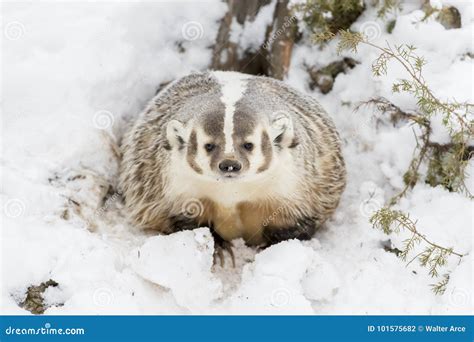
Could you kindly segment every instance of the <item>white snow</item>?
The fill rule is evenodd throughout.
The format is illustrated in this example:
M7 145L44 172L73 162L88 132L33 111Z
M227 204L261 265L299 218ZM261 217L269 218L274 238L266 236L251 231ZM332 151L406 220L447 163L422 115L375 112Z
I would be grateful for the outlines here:
M220 296L222 286L220 281L210 272L213 262L214 240L208 228L201 228L191 231L186 231L166 236L156 236L148 239L144 245L132 251L131 256L132 269L143 278L152 282L170 289L179 305L192 310L208 306L214 300Z
M239 47L238 51L239 55L243 55L247 50L256 51L265 39L265 34L267 29L272 23L274 9L277 1L273 0L269 3L261 8L253 20L247 20L242 26L235 18L232 23L230 40Z
M298 313L305 314L311 313L311 303L304 297L301 282L307 270L310 266L314 252L311 248L303 247L299 241L286 241L271 247L256 255L254 263L244 266L241 284L229 300L229 308L223 312L242 314L253 312L257 314L294 314Z
M347 53L362 63L336 79L333 90L326 95L309 90L305 65L325 65L339 58L333 41L322 50L303 39L295 47L287 83L316 97L333 118L343 141L349 181L335 216L309 241L287 241L262 250L245 246L241 240L234 241L235 269L227 256L225 266L213 265L214 244L207 228L161 236L137 230L126 222L119 194L114 193L119 165L113 149L125 129L155 92L159 85L209 65L220 19L225 14L225 5L218 1L182 2L6 2L2 4L2 140L0 200L2 207L1 242L1 312L7 314L29 314L17 305L24 299L27 288L53 278L60 286L48 288L43 297L51 306L45 314L472 314L473 264L473 202L464 196L420 183L401 200L397 208L410 212L425 236L469 255L460 261L453 257L446 268L451 279L443 296L435 296L428 286L436 281L415 262L408 265L383 248L389 241L398 248L408 234L386 236L370 227L369 216L403 187L402 176L410 162L416 142L412 126L393 127L370 108L353 111L358 102L382 95L405 110L414 110L417 104L410 95L391 93L392 81L407 75L395 64L390 64L388 76L375 79L370 70L378 51L362 46L357 55ZM472 102L472 41L472 3L436 0L431 4L452 4L462 12L462 29L447 30L434 20L419 21L420 14L411 1L406 4L391 35L385 32L385 25L369 7L352 28L367 28L377 44L414 44L426 59L425 78L439 97ZM242 28L237 37L243 48L254 48L269 20L272 1L250 26ZM434 141L445 142L447 137L439 120L433 119ZM474 189L472 176L467 185ZM109 192L105 206L102 199Z

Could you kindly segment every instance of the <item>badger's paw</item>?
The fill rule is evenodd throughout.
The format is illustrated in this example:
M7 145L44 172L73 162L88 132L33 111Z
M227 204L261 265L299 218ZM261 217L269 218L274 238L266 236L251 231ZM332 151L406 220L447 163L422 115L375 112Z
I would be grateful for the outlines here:
M264 229L263 233L264 239L266 244L265 247L287 240L295 239L302 240L310 240L313 236L318 228L317 221L311 218L303 218L297 221L296 226L282 228L269 226Z
M186 230L191 230L202 227L198 223L194 218L188 217L184 215L179 215L175 216L169 217L170 233L178 232Z
M233 250L233 246L232 242L228 241L227 241L220 236L213 228L211 231L214 238L214 264L216 264L218 259L221 267L224 267L225 263L225 258L224 251L228 252L231 258L232 262L232 265L235 269L235 258Z

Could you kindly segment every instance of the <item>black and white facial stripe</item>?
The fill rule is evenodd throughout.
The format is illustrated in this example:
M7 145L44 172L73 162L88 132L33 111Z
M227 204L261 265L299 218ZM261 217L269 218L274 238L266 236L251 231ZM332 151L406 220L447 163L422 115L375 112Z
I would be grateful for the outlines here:
M185 145L187 145L186 156L187 163L196 173L213 176L217 175L232 178L236 176L261 173L269 169L275 155L274 146L281 150L281 142L285 127L273 127L273 117L280 107L278 103L265 103L265 98L255 102L255 97L259 95L257 87L253 82L252 76L237 73L225 72L213 72L211 76L215 79L218 91L214 93L212 99L205 95L201 96L202 105L199 99L194 99L191 106L187 106L186 110L193 112L189 123L182 123L188 130Z
M241 74L214 72L213 74L220 86L221 95L220 100L225 110L218 115L205 118L205 132L216 141L213 152L209 152L211 156L210 165L212 170L224 172L242 172L259 173L265 171L270 164L272 153L271 140L266 132L266 128L257 109L247 105L242 101L248 93L248 88L250 77Z

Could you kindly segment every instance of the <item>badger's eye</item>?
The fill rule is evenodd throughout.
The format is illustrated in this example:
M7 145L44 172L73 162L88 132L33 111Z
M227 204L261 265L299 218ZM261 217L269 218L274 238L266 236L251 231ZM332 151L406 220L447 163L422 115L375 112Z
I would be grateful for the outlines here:
M248 151L252 151L254 146L252 143L248 142L243 144L243 148L247 150Z
M211 152L215 149L216 145L211 143L208 143L204 145L204 147L207 152Z

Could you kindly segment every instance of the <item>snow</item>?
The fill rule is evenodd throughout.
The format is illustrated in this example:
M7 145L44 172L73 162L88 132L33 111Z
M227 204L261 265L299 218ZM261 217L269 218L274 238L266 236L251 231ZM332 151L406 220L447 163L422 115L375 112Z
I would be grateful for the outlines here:
M260 9L253 20L247 20L242 26L235 18L232 23L231 36L230 40L239 47L245 47L245 49L239 49L239 55L243 55L246 50L257 51L265 38L265 33L267 29L272 23L274 9L277 1L273 0L271 2Z
M301 245L299 241L286 241L267 249L256 256L254 262L244 267L240 286L230 299L229 308L224 311L233 314L244 314L250 312L258 314L308 314L312 312L310 302L304 297L301 283L304 276L311 263L314 251Z
M179 305L192 310L208 306L214 300L219 297L222 287L221 283L212 273L214 243L213 238L208 228L201 228L191 231L180 232L167 236L156 236L148 239L144 245L132 251L131 256L132 269L143 278L152 282L170 289Z
M7 2L2 4L2 143L0 196L2 208L1 243L1 312L5 314L29 314L19 306L29 286L54 279L60 286L47 288L43 298L51 306L45 314L465 314L472 313L473 265L472 260L473 232L473 202L463 195L419 183L396 207L409 212L423 234L468 256L459 261L453 257L447 266L451 279L443 296L435 296L428 286L436 281L415 262L408 265L383 248L389 243L398 248L408 234L386 236L371 227L369 216L403 187L402 177L411 159L416 142L412 126L392 127L369 107L353 112L357 103L381 95L406 110L417 108L410 95L390 93L392 81L405 76L404 70L391 63L387 77L375 78L370 70L378 51L362 46L357 55L346 53L362 63L336 78L333 90L326 95L310 90L305 65L325 65L339 58L333 41L322 50L303 40L295 46L287 83L316 97L334 120L343 141L349 182L333 218L309 241L287 241L261 250L234 240L235 269L227 255L224 267L213 263L214 244L207 228L161 236L138 230L127 223L119 194L114 192L119 164L113 149L126 128L154 94L159 85L208 66L212 56L212 46L226 6L218 1L192 2L33 2ZM452 4L462 12L462 29L447 30L434 20L422 21L413 3L406 4L391 35L385 32L385 25L369 7L352 28L366 29L375 43L414 44L428 62L424 76L439 97L472 102L472 58L465 54L472 51L472 3L438 0L430 3ZM273 1L253 22L235 34L243 48L256 48L269 21ZM445 142L447 138L440 122L433 119L433 141ZM474 188L471 176L467 185ZM105 207L102 199L109 194Z

